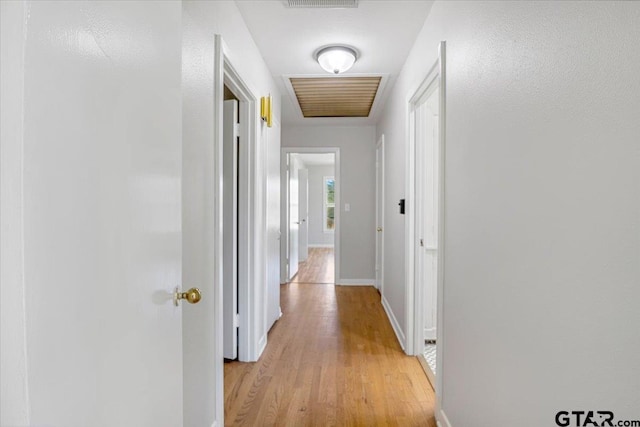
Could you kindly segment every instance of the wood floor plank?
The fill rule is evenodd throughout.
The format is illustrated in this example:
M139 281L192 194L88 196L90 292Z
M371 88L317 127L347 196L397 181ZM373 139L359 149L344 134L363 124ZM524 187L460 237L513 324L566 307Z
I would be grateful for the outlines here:
M258 363L229 362L225 364L225 426L422 426L435 427L433 391L417 359L405 355L401 349L380 303L379 293L372 287L352 287L299 283L281 285L281 302L283 316L270 331L267 348Z
M304 262L300 262L298 266L298 271L291 281L297 283L335 283L334 264L334 248L315 248L309 248L309 253L308 257Z

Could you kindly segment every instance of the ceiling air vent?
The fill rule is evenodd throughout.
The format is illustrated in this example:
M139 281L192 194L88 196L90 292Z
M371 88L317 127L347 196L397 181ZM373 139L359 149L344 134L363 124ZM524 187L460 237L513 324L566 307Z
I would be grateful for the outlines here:
M326 78L290 78L291 85L298 100L304 118L325 117L368 117L381 81L381 77L330 77Z
M287 7L292 8L358 8L358 0L287 0L285 3Z

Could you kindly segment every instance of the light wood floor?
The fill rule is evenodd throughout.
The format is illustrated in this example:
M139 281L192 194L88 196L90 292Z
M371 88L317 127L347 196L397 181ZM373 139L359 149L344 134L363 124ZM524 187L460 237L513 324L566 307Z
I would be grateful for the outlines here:
M380 303L380 296L373 287L356 287L295 283L281 285L281 305L284 315L269 332L267 348L257 363L225 363L225 426L436 426L433 414L434 394L417 359L405 355L401 349Z
M297 283L334 283L334 248L309 248L309 254L306 261L299 263L298 272L290 281Z

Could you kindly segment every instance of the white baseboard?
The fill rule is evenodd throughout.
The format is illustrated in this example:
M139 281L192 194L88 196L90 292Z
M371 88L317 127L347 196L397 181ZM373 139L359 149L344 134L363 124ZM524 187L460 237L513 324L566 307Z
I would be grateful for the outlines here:
M334 248L334 244L307 244L308 248Z
M260 339L258 343L258 352L256 360L257 361L263 353L266 348L267 342L267 336L265 333Z
M431 368L425 358L423 354L418 354L417 358L425 373L433 390L434 390L435 393L436 382L435 377Z
M436 420L439 427L452 427L452 425L449 421L444 411L440 406L439 396L436 396L436 412L435 410Z
M338 285L355 286L374 286L375 288L375 279L340 279L336 281L337 286Z
M401 328L392 310L388 303L388 302L384 296L382 296L382 304L385 311L397 338L404 352L406 348L406 339L404 333Z

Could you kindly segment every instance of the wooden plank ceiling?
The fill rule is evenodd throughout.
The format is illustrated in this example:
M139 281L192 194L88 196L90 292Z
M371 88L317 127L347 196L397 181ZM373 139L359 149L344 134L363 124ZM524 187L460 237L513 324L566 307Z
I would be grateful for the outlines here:
M328 77L326 78L290 78L291 83L303 114L304 118L323 117L368 117L382 77Z

